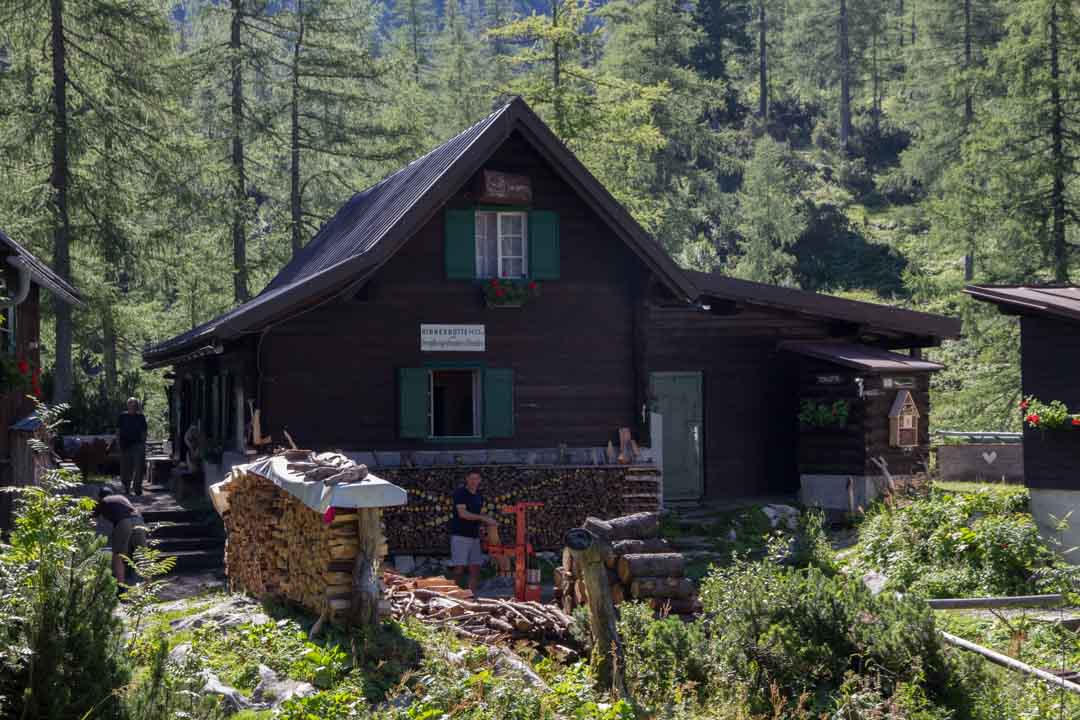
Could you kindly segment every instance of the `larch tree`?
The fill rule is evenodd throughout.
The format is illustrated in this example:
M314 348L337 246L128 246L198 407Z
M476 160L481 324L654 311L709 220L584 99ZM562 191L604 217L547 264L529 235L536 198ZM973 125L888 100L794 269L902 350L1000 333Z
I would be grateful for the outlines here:
M754 143L753 153L746 167L742 187L738 193L737 228L740 237L733 272L736 276L753 281L784 285L794 285L795 255L790 251L806 227L807 221L802 208L801 179L792 164L787 147L765 134Z
M0 95L21 98L10 105L0 137L0 154L17 162L23 171L11 176L19 185L8 188L6 207L23 220L15 231L24 230L34 246L51 246L53 267L62 278L73 280L72 254L80 247L116 250L118 241L116 227L123 217L115 198L117 193L132 193L137 197L161 166L159 154L167 150L168 137L161 132L165 118L172 114L170 88L164 80L163 60L170 56L170 30L164 9L151 3L111 0L0 0L0 18L11 71L0 74ZM58 300L52 308L55 328L53 401L68 401L72 397L75 332L72 307ZM99 330L109 332L108 323Z

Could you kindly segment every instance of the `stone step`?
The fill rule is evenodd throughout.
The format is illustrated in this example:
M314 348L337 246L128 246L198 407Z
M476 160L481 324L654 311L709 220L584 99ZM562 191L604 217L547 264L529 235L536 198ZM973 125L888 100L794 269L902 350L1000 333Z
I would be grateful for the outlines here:
M224 538L203 536L203 537L170 538L162 539L154 546L166 554L183 551L196 550L217 550L223 548L225 543Z
M223 566L224 560L224 547L212 550L183 550L164 553L164 556L176 557L176 565L173 573L182 573L199 570L217 569Z
M151 536L157 539L173 538L224 537L220 522L208 521L184 522L174 522L170 521L147 523L151 530Z
M187 510L180 507L163 509L142 510L141 514L145 522L149 524L155 524L160 522L181 523L198 523L205 520L207 516L205 512Z

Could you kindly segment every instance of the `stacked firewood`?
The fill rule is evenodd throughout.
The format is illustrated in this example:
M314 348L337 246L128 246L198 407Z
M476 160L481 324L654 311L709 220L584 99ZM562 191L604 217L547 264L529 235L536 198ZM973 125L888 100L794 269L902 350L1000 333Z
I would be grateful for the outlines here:
M385 540L381 538L381 528L376 526L366 539L361 536L361 515L367 512L366 521L379 525L378 511L338 510L329 524L323 516L269 481L256 475L235 471L229 486L229 509L224 518L227 531L226 569L232 589L248 591L258 597L272 596L293 601L318 614L326 612L332 619L350 609L356 560L365 542L375 545L379 560L386 554Z
M383 577L386 595L390 602L392 616L398 620L406 616L418 617L423 623L445 626L464 638L481 642L528 640L558 642L567 638L572 619L557 607L533 601L525 602L504 599L474 598L471 591L461 589L451 581L441 577L410 578L385 570Z
M500 513L501 508L520 501L544 502L543 508L529 511L528 520L531 541L538 550L560 549L566 531L581 524L589 512L612 516L659 507L660 474L652 467L531 466L507 465L482 467L483 482L480 488L486 502L483 512L497 517L501 527L513 533L514 516ZM407 505L386 509L389 545L394 553L445 553L447 546L447 525L452 515L452 493L462 484L465 467L379 468L379 476L405 489L410 497Z
M685 576L685 558L659 535L659 513L642 512L605 521L589 516L582 526L607 543L610 549L605 559L612 599L616 605L627 600L647 601L656 611L690 616L700 610L694 583ZM573 563L570 551L566 548L563 553L563 564L555 572L555 594L565 613L570 613L576 607L587 603L585 584Z

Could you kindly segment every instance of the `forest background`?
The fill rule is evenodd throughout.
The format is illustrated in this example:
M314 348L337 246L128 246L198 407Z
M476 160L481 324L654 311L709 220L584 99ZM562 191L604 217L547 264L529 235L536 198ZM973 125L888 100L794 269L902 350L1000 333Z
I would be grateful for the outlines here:
M257 292L349 197L474 122L513 95L522 95L654 237L685 267L962 317L965 336L932 353L950 367L935 378L933 419L938 429L1018 429L1018 335L1015 322L960 294L964 282L1067 282L1076 272L1080 200L1076 162L1080 124L1080 21L1067 0L379 0L0 0L0 227L50 262L88 296L86 309L47 305L42 338L47 393L73 405L74 431L106 431L128 395L142 396L158 432L166 419L163 372L141 370L140 349L211 318Z

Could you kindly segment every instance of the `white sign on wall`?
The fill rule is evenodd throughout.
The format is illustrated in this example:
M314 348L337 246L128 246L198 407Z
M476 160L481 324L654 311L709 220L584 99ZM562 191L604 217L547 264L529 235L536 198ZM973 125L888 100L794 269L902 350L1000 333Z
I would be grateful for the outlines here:
M420 348L422 352L482 352L486 350L485 335L485 325L481 324L468 325L464 324L420 324Z

